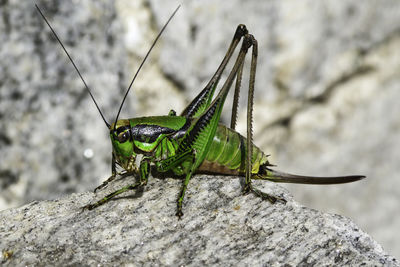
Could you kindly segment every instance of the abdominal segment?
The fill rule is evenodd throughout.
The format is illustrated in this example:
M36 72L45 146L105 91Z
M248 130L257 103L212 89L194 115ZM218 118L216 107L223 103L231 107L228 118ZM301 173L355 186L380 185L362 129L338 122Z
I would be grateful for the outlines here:
M219 174L234 175L244 174L246 167L246 143L247 139L235 131L222 125L218 125L216 132L209 150L203 163L199 166L198 170L202 172L207 172ZM257 147L253 144L252 159L252 173L257 174L259 171L260 165L264 164L268 164L267 156Z

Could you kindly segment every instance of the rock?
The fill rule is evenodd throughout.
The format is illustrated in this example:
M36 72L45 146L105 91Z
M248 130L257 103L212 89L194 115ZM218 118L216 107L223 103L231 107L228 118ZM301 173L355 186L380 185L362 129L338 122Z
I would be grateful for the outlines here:
M301 174L320 175L362 174L369 177L360 183L337 186L288 186L297 201L309 207L348 216L392 254L400 258L400 240L398 207L400 192L399 165L400 151L399 100L400 96L400 9L398 0L377 1L367 0L360 5L350 1L238 1L192 1L186 0L156 46L135 83L122 112L122 118L167 114L171 108L179 112L208 81L221 61L237 24L244 23L257 39L259 46L254 112L254 142L268 154L280 170ZM30 1L2 1L0 7L0 142L0 209L15 207L37 200L53 199L91 189L110 174L111 149L107 130L75 71ZM112 122L126 88L157 32L180 1L139 0L83 1L37 1L67 47L94 94L106 118ZM237 129L245 134L246 115L242 104ZM229 125L230 102L228 97L222 120ZM246 103L246 75L243 80L241 104Z
M271 182L264 191L281 196L289 201L285 204L279 202L272 204L257 197L252 194L242 195L239 177L219 177L197 175L191 180L185 201L183 218L179 220L175 215L176 210L176 197L181 185L181 180L167 178L150 180L146 188L140 193L131 192L92 211L82 211L81 207L128 183L131 178L120 179L113 183L105 190L96 194L90 193L73 194L62 199L46 201L35 201L22 207L0 212L0 248L3 252L2 263L8 266L39 265L43 266L88 265L149 265L197 266L201 265L294 266L361 266L399 266L398 261L385 252L380 245L350 220L342 216L324 213L303 206L293 200L286 190ZM264 183L258 182L257 186L261 188Z

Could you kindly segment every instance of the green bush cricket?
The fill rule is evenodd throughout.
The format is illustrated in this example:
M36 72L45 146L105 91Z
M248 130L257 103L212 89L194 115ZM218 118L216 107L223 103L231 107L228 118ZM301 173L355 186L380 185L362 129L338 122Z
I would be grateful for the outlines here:
M272 169L273 165L269 163L268 158L252 141L252 122L253 100L258 50L257 41L248 31L245 25L238 25L226 54L214 75L205 87L191 102L178 117L172 109L167 116L157 116L126 119L118 119L123 105L135 79L155 44L168 24L179 8L174 11L159 33L134 76L125 94L113 123L109 124L103 115L90 90L71 57L61 41L39 8L35 5L38 11L60 44L78 73L96 106L109 131L113 149L112 154L112 175L94 190L101 189L121 174L130 174L140 177L136 183L126 186L83 208L91 210L107 202L114 197L124 192L146 186L152 164L158 172L172 171L175 175L184 177L181 192L177 202L177 216L181 217L183 200L191 177L199 171L225 175L245 175L244 192L250 192L273 203L278 200L286 202L283 198L269 195L253 187L251 179L258 179L276 182L314 184L335 184L353 182L366 177L361 175L326 177L301 176L285 173ZM245 57L251 48L250 74L248 88L247 119L247 133L246 138L235 131L239 95ZM235 88L230 128L219 123L222 110L227 96L235 81ZM241 44L233 67L217 95L214 95L222 74L239 44ZM142 155L138 168L135 163L137 155ZM122 168L125 172L117 173L117 165Z

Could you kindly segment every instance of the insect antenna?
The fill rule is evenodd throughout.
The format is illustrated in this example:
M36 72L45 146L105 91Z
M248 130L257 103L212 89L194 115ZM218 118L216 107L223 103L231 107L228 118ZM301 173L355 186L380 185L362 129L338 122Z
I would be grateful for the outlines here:
M59 43L71 62L78 74L80 78L84 84L95 105L101 116L107 127L110 128L110 125L106 120L97 103L91 91L88 86L77 67L72 58L68 52L58 36L55 31L50 24L44 15L41 11L37 4L35 4L35 6L37 9L37 10L48 26Z
M150 53L167 26L174 16L180 7L180 5L179 5L172 14L162 28L154 40L150 48L143 59L131 82L124 96L118 111L115 121L114 126L114 130L116 129L116 125L121 111L124 103L129 92L137 76L145 62Z

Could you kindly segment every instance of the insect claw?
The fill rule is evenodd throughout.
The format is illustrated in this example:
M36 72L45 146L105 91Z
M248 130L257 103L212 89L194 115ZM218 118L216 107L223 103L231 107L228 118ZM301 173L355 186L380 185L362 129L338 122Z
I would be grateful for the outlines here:
M275 204L277 200L277 198L272 196L262 196L261 198L264 200L268 200L271 204Z
M251 187L249 185L245 185L242 191L243 195L245 195L249 193L251 191Z
M183 215L183 212L180 210L178 210L176 214L177 217L178 215L178 218L180 221Z
M103 188L108 184L106 183L104 183L95 188L93 192L95 193L99 190Z
M94 208L92 206L94 205L89 204L87 205L86 205L82 207L81 206L81 211L84 212L86 210L91 210Z
M276 197L276 200L282 203L282 204L286 204L287 202L287 200L282 197Z
M252 190L256 195L260 197L264 200L268 200L271 204L275 204L278 201L283 202L281 203L286 204L287 201L283 198L274 196L272 196L259 190L253 188Z
M99 190L105 187L118 176L126 174L128 172L113 172L111 176L101 184L97 187L94 189L94 193L95 193Z

